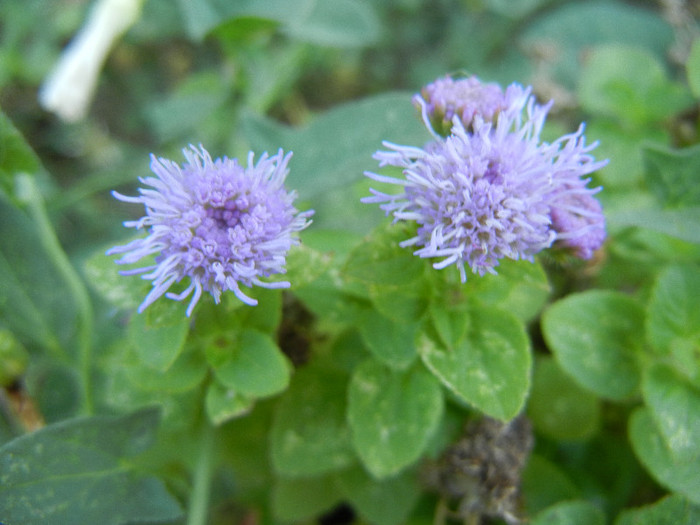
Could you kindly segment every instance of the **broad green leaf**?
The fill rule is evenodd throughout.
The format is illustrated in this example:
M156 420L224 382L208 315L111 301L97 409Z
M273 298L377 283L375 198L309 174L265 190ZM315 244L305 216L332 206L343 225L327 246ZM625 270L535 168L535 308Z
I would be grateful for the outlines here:
M697 174L700 169L700 145L688 147L683 149L674 149L657 145L647 145L642 149L644 161L646 181L659 203L665 207L695 207L700 206L700 190L697 183Z
M369 284L400 286L414 286L424 273L426 268L426 263L418 257L414 256L410 249L400 247L399 242L410 238L411 234L403 227L394 225L377 228L367 237L366 241L351 252L346 262L343 272L348 278Z
M614 117L631 127L657 122L667 119L692 104L692 98L685 87L669 80L661 64L652 54L637 47L615 45L598 47L587 57L579 85L579 95L583 108L592 114L608 117ZM626 64L625 68L618 67L622 63Z
M689 385L686 380L669 367L658 363L645 371L644 380L642 384L642 392L648 408L648 412L653 418L657 428L672 455L676 460L691 462L700 460L700 390Z
M622 510L615 522L615 525L695 525L700 522L700 505L693 504L679 494L674 494L665 497L653 504L638 508Z
M76 369L69 365L47 359L39 361L35 360L31 361L25 379L28 391L35 402L39 411L47 422L51 423L74 417L79 413L82 397L81 380Z
M653 142L661 144L670 143L671 137L664 127L624 129L620 124L612 119L597 118L587 122L585 130L587 139L591 142L600 141L593 153L597 159L610 159L610 163L595 173L596 180L601 182L604 188L604 195L609 196L612 190L619 190L624 191L625 199L620 204L624 209L629 203L629 196L632 190L638 191L643 183L644 172L643 151L642 144ZM606 218L615 202L608 198L605 206Z
M417 321L423 316L428 306L429 290L428 291L429 282L418 282L419 286L392 286L377 284L368 285L370 298L373 305L380 314L390 319L399 323L409 323Z
M643 344L644 324L644 313L640 305L632 298L619 292L594 290L571 295L551 305L544 313L542 319L543 334L548 346L555 356L562 369L584 387L603 397L615 400L625 399L638 392L640 377L638 358Z
M4 329L0 329L0 387L7 387L21 376L24 372L29 361L29 355L27 351L24 347L9 330Z
M394 475L417 460L425 449L441 418L443 409L443 395L438 381L420 366L401 373L390 369L374 359L370 359L358 366L353 375L348 389L348 419L355 448L367 470L379 479Z
M579 387L568 375L564 374L553 359L546 357L537 360L534 373L532 390L529 397L527 406L528 414L536 430L540 433L556 440L576 440L589 438L598 430L600 423L600 404L596 396L590 392Z
M481 277L473 276L468 280L464 295L478 297L480 302L508 311L522 321L527 322L537 316L546 302L550 292L550 286L542 266L538 263L533 264L526 261L515 261L505 258L497 268L498 275L487 274Z
M681 266L675 265L667 268L657 277L648 305L646 324L646 332L649 341L659 354L672 356L676 368L700 385L700 308L698 308L698 299L700 295L700 270L695 266Z
M220 425L234 418L247 414L253 407L255 400L223 385L217 381L213 381L207 389L205 401L206 410L210 421L215 425Z
M544 510L536 515L531 521L532 525L603 525L606 523L604 514L601 509L589 502L581 500L576 501L567 501L558 503Z
M583 2L564 2L532 19L518 40L518 45L531 52L538 48L547 50L554 49L557 53L548 61L548 65L558 82L572 88L577 84L582 64L592 47L607 44L621 44L648 51L660 60L664 60L668 49L673 44L673 28L653 11L613 0L598 0Z
M42 243L36 224L22 211L13 205L4 193L0 192L0 237L2 241L0 248L0 326L10 329L23 342L31 343L50 350L57 354L73 347L77 326L77 308L71 289Z
M417 351L415 345L415 335L418 328L416 324L397 323L374 311L368 310L362 319L359 329L365 343L375 357L388 366L399 369L405 369L412 363L417 356Z
M192 134L191 130L201 123L204 119L213 115L225 100L228 93L228 88L217 73L206 72L188 76L168 98L153 102L147 106L146 115L155 134L161 142L171 140ZM188 3L192 0L184 0L180 3Z
M534 452L529 458L522 475L522 490L524 495L526 509L529 515L533 515L561 501L577 499L581 496L581 492L559 465Z
M166 371L175 361L184 347L190 324L190 319L186 317L185 312L186 304L170 300L165 298L161 298L153 303L142 313L133 313L128 326L128 337L143 363L159 371Z
M700 99L700 39L696 38L693 43L690 53L687 60L686 67L688 83L695 97Z
M272 510L275 517L284 522L298 522L320 516L341 501L342 497L332 476L303 479L295 479L277 478L272 488L271 501Z
M140 359L135 359L130 356L125 356L125 362L129 370L129 377L132 385L136 388L146 391L177 392L184 392L194 389L204 379L208 369L204 354L199 347L190 348L186 347L167 370L156 370L142 363Z
M624 210L608 215L608 221L611 227L635 226L662 233L692 243L700 244L700 230L697 226L700 222L700 207L696 206L669 210L650 209L632 210Z
M267 335L254 330L244 329L238 336L228 358L225 362L214 368L214 373L217 379L227 388L238 394L254 397L267 397L283 391L289 385L291 367L286 358L274 341Z
M265 333L274 334L278 327L282 317L282 291L278 289L269 289L257 287L252 289L249 295L258 300L258 304L254 307L250 307L246 306L235 309L233 316L235 321L229 317L225 322L229 326L235 324L248 328L258 330Z
M523 324L510 313L490 307L479 307L468 311L465 319L453 318L450 323L456 326L452 333L459 333L459 326L466 323L465 335L454 339L451 345L432 330L430 325L418 337L418 350L425 364L441 381L451 391L459 398L486 414L497 419L507 420L516 416L523 406L530 386L531 358L528 339Z
M252 114L243 115L241 122L243 132L255 151L275 151L279 148L294 152L294 159L290 165L291 171L287 180L289 186L297 190L301 199L322 199L331 189L351 184L362 179L364 171L378 169L377 162L371 158L373 153L382 148L382 141L387 140L401 144L421 144L430 138L411 103L411 93L389 93L338 106L320 115L304 128L294 129L270 122ZM362 126L348 125L352 122L361 122Z
M333 259L332 255L316 250L304 244L300 246L294 247L289 251L287 258L287 272L286 277L290 282L293 290L294 289L311 283L323 274L330 266Z
M118 274L121 268L115 263L113 258L105 255L107 248L101 248L85 261L83 272L87 283L101 296L113 306L126 310L136 310L148 293L151 285L148 281Z
M303 15L292 19L284 27L285 32L292 37L319 45L342 47L364 47L377 42L381 33L381 27L375 14L371 3L364 0L326 0L308 2L299 10Z
M215 26L220 23L220 17L214 5L208 0L178 0L178 4L182 18L184 22L187 33L190 38L197 41L202 40L207 33Z
M280 398L274 415L271 432L271 458L274 469L282 476L295 477L310 477L319 475L348 466L355 458L352 449L349 430L346 423L346 395L347 379L346 375L333 370L308 365L296 372L289 388Z
M673 457L655 423L649 409L639 408L631 415L628 426L628 430L633 449L636 455L649 472L659 483L668 488L683 495L696 505L700 505L700 471L697 467L697 462L680 461Z
M105 416L63 421L11 441L0 448L0 499L2 503L1 518L4 523L38 524L43 523L99 523L107 525L119 525L139 521L167 521L179 519L182 515L178 503L166 490L162 482L152 477L138 477L129 466L128 458L147 450L153 443L158 422L157 411L147 410L132 415L115 417Z
M376 480L358 466L340 473L337 477L340 490L345 497L359 513L363 517L370 523L381 525L395 525L406 523L420 495L420 489L413 472L407 472L385 480Z
M14 176L19 173L24 173L35 174L40 170L41 165L37 156L7 116L2 112L0 112L0 189L7 194L11 194L14 182Z

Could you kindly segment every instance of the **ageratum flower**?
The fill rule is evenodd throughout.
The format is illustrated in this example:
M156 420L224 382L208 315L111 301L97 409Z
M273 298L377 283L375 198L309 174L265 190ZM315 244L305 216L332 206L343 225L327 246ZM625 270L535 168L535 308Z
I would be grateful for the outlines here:
M455 115L450 136L436 140L421 148L383 143L391 151L379 151L375 155L380 167L393 166L402 169L404 179L367 172L366 176L378 182L400 186L404 191L395 195L371 189L373 196L364 198L363 202L377 204L396 221L416 221L417 235L403 242L400 246L417 246L415 254L424 258L441 258L432 266L441 269L453 264L458 267L462 282L466 281L466 267L476 274L496 273L494 269L502 258L533 260L533 255L559 240L586 256L599 246L603 239L598 228L603 224L601 208L591 204L592 195L598 190L585 187L590 180L583 177L604 166L607 161L598 162L589 154L598 144L586 145L582 126L577 131L550 144L540 142L540 133L550 105L537 105L526 89L523 96L516 97L510 107L501 110L494 122L487 121L478 114L473 117L471 132L466 129L461 119Z
M505 92L498 83L483 83L475 76L456 79L450 76L445 76L427 85L420 92L413 97L414 106L418 107L426 124L433 133L443 137L450 134L455 116L459 119L466 130L471 131L474 120L478 116L485 121L494 121L500 112L517 105L519 100L527 97L530 91L517 84L513 84L507 87Z
M151 280L153 287L139 308L139 313L164 294L169 298L180 301L192 295L187 311L189 317L203 292L209 292L218 304L222 292L230 290L245 304L256 305L257 301L243 293L239 285L273 288L289 288L290 282L268 282L260 280L271 275L285 273L286 255L291 246L299 243L295 234L308 226L313 211L298 213L293 204L296 192L287 192L284 185L291 153L286 154L281 150L271 158L265 153L254 164L254 154L249 152L247 167L241 166L237 159L224 158L213 160L204 147L183 149L186 161L182 166L169 160L151 155L151 168L156 176L139 179L150 189L139 189L140 196L131 197L112 192L116 198L125 202L144 204L147 214L139 220L124 222L125 227L148 230L148 236L111 249L108 254L123 254L118 264L131 264L156 253L155 264L121 273L125 275L142 274L143 279ZM188 287L178 294L167 292L171 286L186 278L191 279Z

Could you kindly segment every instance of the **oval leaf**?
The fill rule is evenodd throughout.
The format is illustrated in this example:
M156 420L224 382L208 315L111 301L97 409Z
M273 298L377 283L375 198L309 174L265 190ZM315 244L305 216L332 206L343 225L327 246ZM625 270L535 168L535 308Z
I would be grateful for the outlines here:
M700 459L700 391L692 387L672 369L663 365L655 365L645 373L642 391L650 413L654 420L658 429L671 453L677 460L691 462Z
M351 380L348 393L348 418L355 448L367 469L378 478L389 476L398 472L418 459L424 450L441 419L443 407L443 400L440 385L431 374L419 367L406 372L393 371L377 361L370 359L358 366Z
M700 504L700 471L697 467L697 462L678 461L671 454L648 409L638 408L630 418L628 428L629 434L633 449L638 458L656 480L661 484L676 492L680 493L696 504Z
M310 365L297 371L289 388L280 398L273 420L271 432L271 452L272 464L278 473L285 476L314 476L345 467L354 460L349 431L346 424L346 394L347 376L334 370L323 369Z
M589 291L572 295L555 303L544 312L542 320L543 336L562 368L582 386L603 397L619 400L627 398L638 391L640 379L639 367L636 358L641 349L644 326L644 313L638 303L632 298L621 293L609 291Z
M100 523L106 525L120 525L133 522L169 522L182 517L179 505L158 479L138 477L127 468L124 459L143 452L153 443L159 415L153 410L146 410L132 415L116 417L104 416L64 421L18 438L0 448L0 498L3 523Z
M231 352L230 358L221 365L215 368L214 372L218 380L226 387L243 396L264 397L276 394L287 388L290 378L290 366L286 358L273 340L267 335L254 330L243 330Z
M507 421L516 416L522 408L530 386L531 358L528 339L523 325L511 314L494 308L480 307L459 318L447 319L452 323L468 323L465 336L455 339L451 345L428 329L418 336L418 350L426 366L458 397L491 417ZM454 334L461 332L458 326L448 331Z

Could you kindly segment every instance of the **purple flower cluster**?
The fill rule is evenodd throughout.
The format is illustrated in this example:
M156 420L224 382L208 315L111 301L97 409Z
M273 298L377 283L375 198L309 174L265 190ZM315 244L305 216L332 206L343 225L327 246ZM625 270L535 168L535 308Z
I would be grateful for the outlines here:
M111 249L108 254L122 254L119 264L131 264L155 254L154 264L121 273L126 275L143 274L142 278L152 280L152 289L139 308L139 313L164 294L171 299L180 300L192 296L187 311L189 317L204 291L210 293L218 304L222 292L230 290L244 303L254 306L258 302L244 293L239 285L273 288L290 287L287 281L264 282L261 278L285 272L286 255L291 246L298 244L298 239L294 234L308 226L313 211L298 213L292 204L297 194L286 191L284 185L291 153L286 154L281 150L271 157L264 153L255 164L253 152L249 153L247 167L242 167L236 159L223 158L214 160L204 148L183 149L186 161L182 166L169 160L152 156L151 169L156 176L139 179L150 189L139 189L140 196L130 197L113 192L114 196L121 201L145 205L146 215L139 220L124 222L125 227L148 230L148 236ZM178 294L168 292L170 287L185 278L191 279L189 285Z
M416 221L417 234L400 245L416 247L415 254L424 258L442 258L432 266L440 270L454 263L458 267L462 281L466 281L466 266L475 274L493 273L501 258L532 260L536 253L556 243L582 258L589 258L605 239L605 222L601 207L594 195L601 188L588 188L588 175L604 166L608 161L597 161L589 154L598 144L585 145L583 126L551 143L541 142L540 135L551 104L537 105L530 89L514 84L503 91L497 84L483 84L475 77L456 80L445 78L432 83L413 99L435 139L421 148L384 143L387 150L374 154L381 167L393 166L402 170L402 178L367 172L366 176L378 182L399 186L404 190L397 194L371 189L373 196L362 199L367 203L376 203L396 220ZM452 119L448 134L444 132L446 119Z

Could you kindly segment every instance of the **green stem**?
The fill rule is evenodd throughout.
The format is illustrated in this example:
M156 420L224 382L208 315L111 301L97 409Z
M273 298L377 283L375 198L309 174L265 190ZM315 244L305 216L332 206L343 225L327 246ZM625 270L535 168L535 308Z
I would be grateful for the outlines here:
M78 309L78 330L79 368L82 381L83 397L83 414L90 415L93 411L91 380L93 319L92 307L88 293L81 279L73 267L59 243L47 213L39 190L33 177L26 174L20 174L17 179L19 199L26 203L35 222L42 245L69 287Z
M205 420L203 426L199 442L199 454L195 468L193 480L193 485L189 501L187 525L206 525L208 516L210 491L211 487L213 464L214 438L215 429L209 422Z

